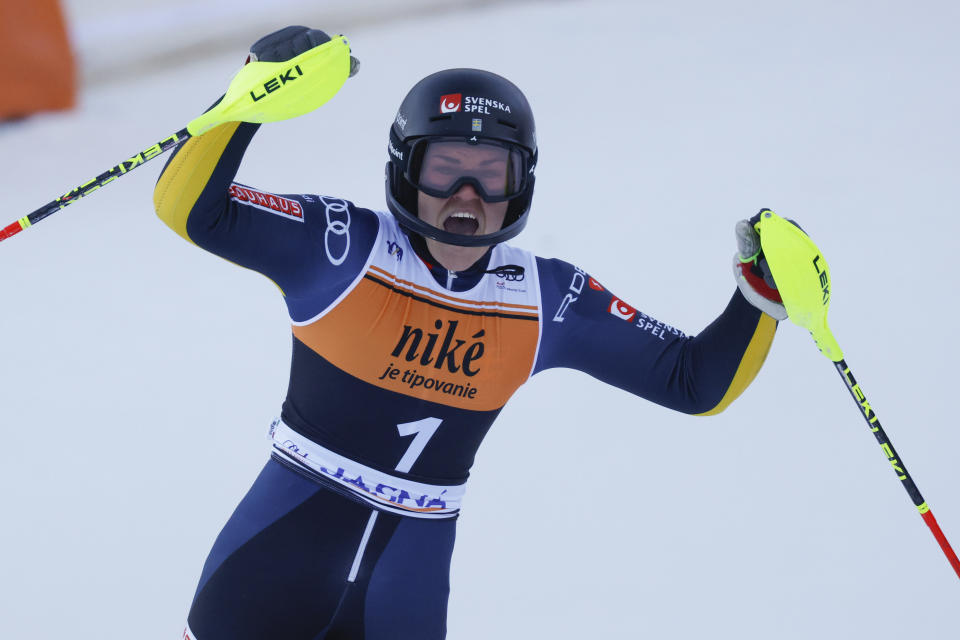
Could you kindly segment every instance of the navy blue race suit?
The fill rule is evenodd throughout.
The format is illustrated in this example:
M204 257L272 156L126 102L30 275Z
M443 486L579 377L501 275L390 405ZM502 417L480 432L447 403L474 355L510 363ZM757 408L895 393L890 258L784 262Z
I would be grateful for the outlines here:
M289 387L279 418L272 426L272 457L218 538L205 565L189 616L187 636L200 640L376 638L443 639L455 521L474 456L486 432L514 391L530 376L552 367L571 367L657 404L691 414L718 413L737 397L756 375L772 342L776 324L735 291L724 312L694 337L641 313L576 266L499 244L468 270L454 273L434 264L421 239L407 237L391 214L361 208L341 198L308 194L275 194L232 182L258 125L229 123L184 143L166 165L154 192L158 216L185 239L210 252L269 277L280 288L291 319L293 350Z

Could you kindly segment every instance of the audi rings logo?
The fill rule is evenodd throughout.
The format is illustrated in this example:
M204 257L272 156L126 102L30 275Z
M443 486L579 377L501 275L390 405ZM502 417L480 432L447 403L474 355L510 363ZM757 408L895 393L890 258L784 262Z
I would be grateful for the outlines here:
M322 195L320 199L325 207L326 227L324 235L324 247L328 260L335 266L341 265L347 258L350 247L350 240L349 229L351 220L348 203L343 200Z

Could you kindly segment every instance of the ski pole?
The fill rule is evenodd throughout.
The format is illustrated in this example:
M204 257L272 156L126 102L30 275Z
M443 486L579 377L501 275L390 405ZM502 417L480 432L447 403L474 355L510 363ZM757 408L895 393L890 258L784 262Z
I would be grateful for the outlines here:
M790 320L809 331L823 355L832 361L893 469L956 573L960 578L960 561L895 449L843 356L842 351L827 324L827 315L831 294L831 285L828 265L816 245L798 226L768 210L762 210L755 227L761 238L762 246Z
M877 416L870 405L845 360L842 358L833 364L844 380L851 395L860 408L869 428L876 438L893 469L946 556L956 573L960 578L960 561L941 529L929 506L924 499L881 425Z
M123 161L92 179L84 183L31 213L0 229L0 242L22 231L122 176L191 137L188 128L184 128L132 157Z
M240 121L261 123L285 120L305 114L321 106L337 93L348 77L356 73L358 62L351 56L348 40L342 36L337 36L285 62L250 61L234 76L223 98L211 109L194 119L184 128L25 216L0 229L0 242L17 234L49 216L106 185L190 138L199 135L223 123Z

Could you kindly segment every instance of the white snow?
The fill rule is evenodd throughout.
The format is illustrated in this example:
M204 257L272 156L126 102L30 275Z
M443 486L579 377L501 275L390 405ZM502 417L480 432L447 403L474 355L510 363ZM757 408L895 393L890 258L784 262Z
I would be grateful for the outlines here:
M418 78L441 67L478 66L507 75L525 90L537 114L540 161L531 223L515 244L578 264L635 307L688 332L697 332L722 310L734 288L729 267L735 222L767 206L802 223L829 259L834 284L831 324L863 389L947 535L960 546L960 427L952 410L959 342L953 329L957 309L958 78L960 5L950 2L645 2L582 1L502 5L361 25L348 34L363 69L330 104L304 118L263 127L246 158L238 179L268 190L329 193L382 209L387 130L402 95ZM836 373L802 329L783 323L763 371L741 399L717 418L676 415L572 371L546 371L522 388L495 424L477 459L459 527L449 614L449 638L955 638L960 583L902 488ZM214 537L267 458L265 433L285 394L289 363L289 320L271 282L194 248L164 227L152 213L152 186L165 160L159 159L0 245L3 302L0 317L0 621L7 637L159 640L179 637L203 560ZM236 49L88 85L76 110L0 126L3 226L182 127L220 94L245 55L245 40Z

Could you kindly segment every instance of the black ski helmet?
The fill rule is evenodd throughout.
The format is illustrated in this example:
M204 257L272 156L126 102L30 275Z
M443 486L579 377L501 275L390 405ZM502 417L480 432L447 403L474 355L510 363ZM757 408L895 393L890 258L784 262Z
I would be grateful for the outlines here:
M463 246L489 246L515 237L526 225L534 187L534 171L537 160L537 149L533 114L523 92L508 80L491 72L473 69L450 69L434 73L419 81L406 95L390 128L386 172L386 196L388 207L403 229L448 244ZM425 141L438 138L451 139L476 143L494 142L518 151L523 163L517 195L510 198L502 228L496 232L475 236L452 233L432 226L417 216L417 186L410 179L418 170L418 150Z

